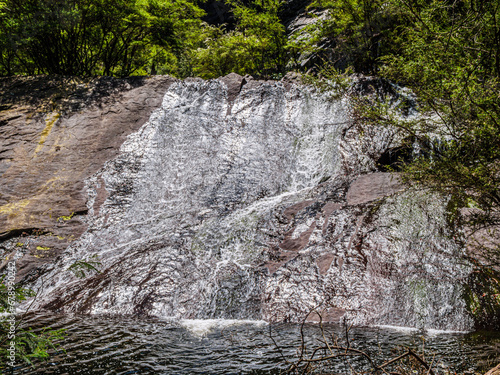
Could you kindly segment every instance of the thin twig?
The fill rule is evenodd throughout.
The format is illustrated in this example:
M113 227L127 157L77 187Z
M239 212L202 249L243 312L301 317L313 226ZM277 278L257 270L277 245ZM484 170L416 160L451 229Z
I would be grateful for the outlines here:
M408 349L409 354L413 356L418 362L428 370L428 374L433 375L435 375L430 366L419 356L409 348Z

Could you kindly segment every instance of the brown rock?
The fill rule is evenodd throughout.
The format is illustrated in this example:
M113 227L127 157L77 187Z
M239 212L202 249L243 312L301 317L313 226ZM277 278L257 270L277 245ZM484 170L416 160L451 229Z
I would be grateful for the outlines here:
M244 84L247 83L247 79L235 73L231 73L219 79L227 86L227 90L228 100L231 104L233 102L239 94Z
M292 237L294 229L290 230L285 236L285 238L279 246L281 249L289 251L299 251L303 249L308 245L310 237L316 225L314 221L306 231L301 233L296 239Z
M21 77L0 80L0 89L0 238L4 239L16 236L32 237L37 232L36 241L30 244L31 257L24 262L32 265L34 258L42 262L55 256L85 230L85 226L77 217L87 211L84 181L102 167L104 163L117 155L120 147L128 135L137 130L147 121L153 110L159 107L167 87L173 82L174 78L157 76L149 78L137 77L123 80L103 77L84 82L74 79L70 85L67 78L41 77ZM106 191L99 190L95 210L106 198Z
M297 257L297 253L296 252L288 251L281 251L278 256L278 260L274 261L267 262L265 265L266 269L267 268L270 275L274 274L277 270L289 261Z
M350 186L346 196L347 202L350 205L354 205L366 203L392 194L403 189L404 187L398 175L391 173L383 173L379 172L359 176Z
M316 259L316 263L319 269L319 271L321 275L325 275L328 271L331 265L331 264L335 258L335 255L331 254L325 254Z

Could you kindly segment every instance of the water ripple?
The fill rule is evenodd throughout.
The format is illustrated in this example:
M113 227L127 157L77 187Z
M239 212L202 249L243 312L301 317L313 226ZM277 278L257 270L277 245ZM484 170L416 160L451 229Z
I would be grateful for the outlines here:
M300 325L292 324L266 325L261 322L241 321L197 321L165 322L98 317L78 316L32 315L27 318L26 324L38 331L44 326L67 329L68 336L62 344L63 350L52 354L49 362L37 364L35 368L28 366L19 367L13 374L52 374L56 375L71 374L157 374L174 375L209 374L238 374L269 375L278 374L284 366L280 352L269 336L270 331L286 357L292 361L300 344ZM376 359L382 360L391 356L397 348L409 346L417 350L425 350L428 358L433 358L437 368L447 368L463 373L485 370L500 360L500 334L490 332L434 334L375 327L371 328L353 328L349 335L352 346L366 351ZM319 326L309 324L305 329L306 342L310 348L319 342ZM324 334L330 337L333 333L342 340L344 330L337 325L327 325ZM344 371L343 362L328 368L339 372ZM361 369L365 364L360 360L353 360L353 365Z

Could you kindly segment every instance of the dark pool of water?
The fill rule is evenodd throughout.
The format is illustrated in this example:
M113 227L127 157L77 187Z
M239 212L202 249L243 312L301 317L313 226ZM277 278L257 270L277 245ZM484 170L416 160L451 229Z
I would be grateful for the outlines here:
M13 374L205 374L279 374L286 366L284 358L293 362L297 357L297 351L301 344L300 325L290 324L268 325L262 322L211 321L157 322L113 318L38 315L27 318L28 324L39 327L66 328L67 337L60 347L65 349L52 354L49 362L37 364L35 368L21 365L15 368ZM368 353L379 364L401 352L406 346L425 354L427 360L434 363L435 371L444 373L446 369L460 373L482 372L500 362L500 334L491 332L461 333L427 333L386 328L352 328L349 332L349 338L352 346ZM322 335L318 325L308 325L303 328L306 346L310 349L318 345ZM333 333L341 343L345 343L345 327L334 325L324 326L324 335L329 338ZM338 360L322 370L338 373L350 373L348 364L343 360ZM356 370L368 369L366 359L350 359L351 364Z

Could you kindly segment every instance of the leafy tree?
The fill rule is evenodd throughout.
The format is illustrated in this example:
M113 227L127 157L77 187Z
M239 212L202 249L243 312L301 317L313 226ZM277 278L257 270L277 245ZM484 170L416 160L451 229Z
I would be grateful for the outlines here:
M337 68L344 69L351 66L356 72L371 74L376 73L380 65L380 57L397 50L398 34L403 26L401 20L400 9L394 1L380 0L313 0L308 9L318 9L327 12L314 23L306 29L306 34L310 37L305 38L301 35L291 41L295 48L297 54L310 50L324 56L328 64L332 64ZM322 51L325 45L329 46L329 52Z
M182 77L186 77L192 73L192 68L189 62L190 52L199 45L200 33L202 26L201 18L204 13L193 0L178 0L174 1L162 0L149 0L145 6L148 23L149 37L149 46L147 50L148 58L150 66L149 74L170 74ZM141 71L142 75L147 71Z
M480 210L467 216L470 224L491 226L500 224L500 36L500 1L452 0L317 0L311 5L328 9L329 17L317 25L321 32L316 39L328 37L328 32L338 42L339 56L352 62L358 72L375 72L380 76L412 89L417 99L417 106L421 116L410 120L401 118L385 104L377 106L361 104L358 108L364 119L399 127L409 134L411 142L417 140L423 152L404 169L406 179L414 181L452 195L458 207L474 207ZM401 106L408 106L408 101L402 101Z
M394 42L400 49L379 58L380 75L412 89L416 97L420 117L409 120L399 117L386 106L361 106L360 111L366 119L399 127L408 134L410 142L419 146L421 150L418 156L404 166L403 175L406 180L441 192L451 197L450 205L451 217L462 220L472 232L489 230L492 236L498 235L500 220L500 1L462 0L458 1L440 0L393 0L393 5L400 10L404 26ZM500 247L493 241L481 239L472 257L473 262L479 260L468 297L475 307L472 312L492 325L499 324L500 298L498 290L500 259Z
M204 78L213 78L233 72L241 74L250 74L262 77L269 77L274 74L279 74L285 71L287 59L285 29L281 23L278 14L281 4L281 0L251 0L248 5L237 0L228 0L227 2L232 8L236 21L236 29L229 31L225 30L225 26L217 27L207 26L203 35L203 46L196 50L193 56L194 73Z
M416 95L421 113L428 114L418 121L410 122L393 122L419 138L425 152L406 168L406 177L451 194L465 205L473 205L483 211L480 215L473 215L473 221L486 220L490 224L500 224L498 213L500 206L500 100L499 92L500 76L500 1L485 2L473 0L455 1L435 0L431 2L416 0L397 0L407 19L408 25L400 39L402 48L399 54L392 54L381 59L385 65L381 72L383 76L410 87Z
M195 28L200 25L200 18L204 13L193 1L185 0L43 0L5 0L0 9L0 31L2 52L0 62L0 72L5 75L20 73L33 74L93 75L97 74L125 76L133 74L145 74L176 59L185 44L186 34L193 33Z

